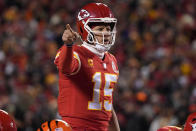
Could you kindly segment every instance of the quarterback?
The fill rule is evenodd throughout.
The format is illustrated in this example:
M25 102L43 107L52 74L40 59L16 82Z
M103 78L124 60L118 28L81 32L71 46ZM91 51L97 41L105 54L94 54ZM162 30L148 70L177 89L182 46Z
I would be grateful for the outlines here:
M59 86L58 107L58 111L63 120L70 124L73 131L120 131L118 121L115 112L113 108L113 92L115 89L119 74L117 62L114 56L108 52L108 51L115 41L116 31L116 26L117 20L111 11L108 6L102 3L90 3L83 7L79 12L77 16L77 26L78 32L74 32L68 23L62 37L64 44L59 50L54 61L58 69L59 73ZM81 38L83 44L78 46L75 42L77 38Z

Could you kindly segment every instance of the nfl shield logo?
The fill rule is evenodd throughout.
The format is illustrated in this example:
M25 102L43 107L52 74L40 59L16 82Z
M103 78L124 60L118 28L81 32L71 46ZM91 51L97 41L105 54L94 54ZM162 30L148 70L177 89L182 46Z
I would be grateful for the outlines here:
M119 73L119 72L116 67L113 61L112 62L112 66L113 70L115 73Z

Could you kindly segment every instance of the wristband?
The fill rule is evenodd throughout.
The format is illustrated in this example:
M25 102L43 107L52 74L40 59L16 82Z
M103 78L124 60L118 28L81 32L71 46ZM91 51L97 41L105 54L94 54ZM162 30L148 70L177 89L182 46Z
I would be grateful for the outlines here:
M63 44L68 47L72 47L73 45L73 43L69 44Z

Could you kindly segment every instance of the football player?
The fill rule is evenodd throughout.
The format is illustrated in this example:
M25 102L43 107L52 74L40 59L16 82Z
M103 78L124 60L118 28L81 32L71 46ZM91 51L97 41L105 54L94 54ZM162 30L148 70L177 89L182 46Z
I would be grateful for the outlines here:
M55 63L58 69L59 73L59 85L58 108L59 113L63 119L71 125L73 131L108 131L108 126L111 131L120 131L119 126L115 112L113 108L113 93L118 79L119 73L118 69L117 62L114 56L108 52L112 45L114 45L116 33L116 26L117 20L111 11L108 6L102 3L91 3L88 4L80 10L77 16L77 24L78 32L75 32L68 24L63 34L62 39L64 41L64 45L58 51L55 59ZM78 45L74 43L79 36L84 44Z
M6 111L0 109L0 131L17 131L17 129L16 125L14 121L9 115Z

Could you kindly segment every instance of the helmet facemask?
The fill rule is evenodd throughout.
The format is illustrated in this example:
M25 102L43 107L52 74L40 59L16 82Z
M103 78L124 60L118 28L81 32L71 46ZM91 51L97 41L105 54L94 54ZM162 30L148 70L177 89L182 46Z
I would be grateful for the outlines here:
M116 24L117 20L114 18L90 18L85 22L84 27L85 29L88 33L87 38L87 42L88 42L94 45L95 48L99 51L103 52L107 51L112 47L110 46L114 45L116 34ZM92 25L109 25L111 27L111 31L105 31L107 32L99 31L93 31L92 29ZM96 36L102 36L102 41L101 43L97 40Z

